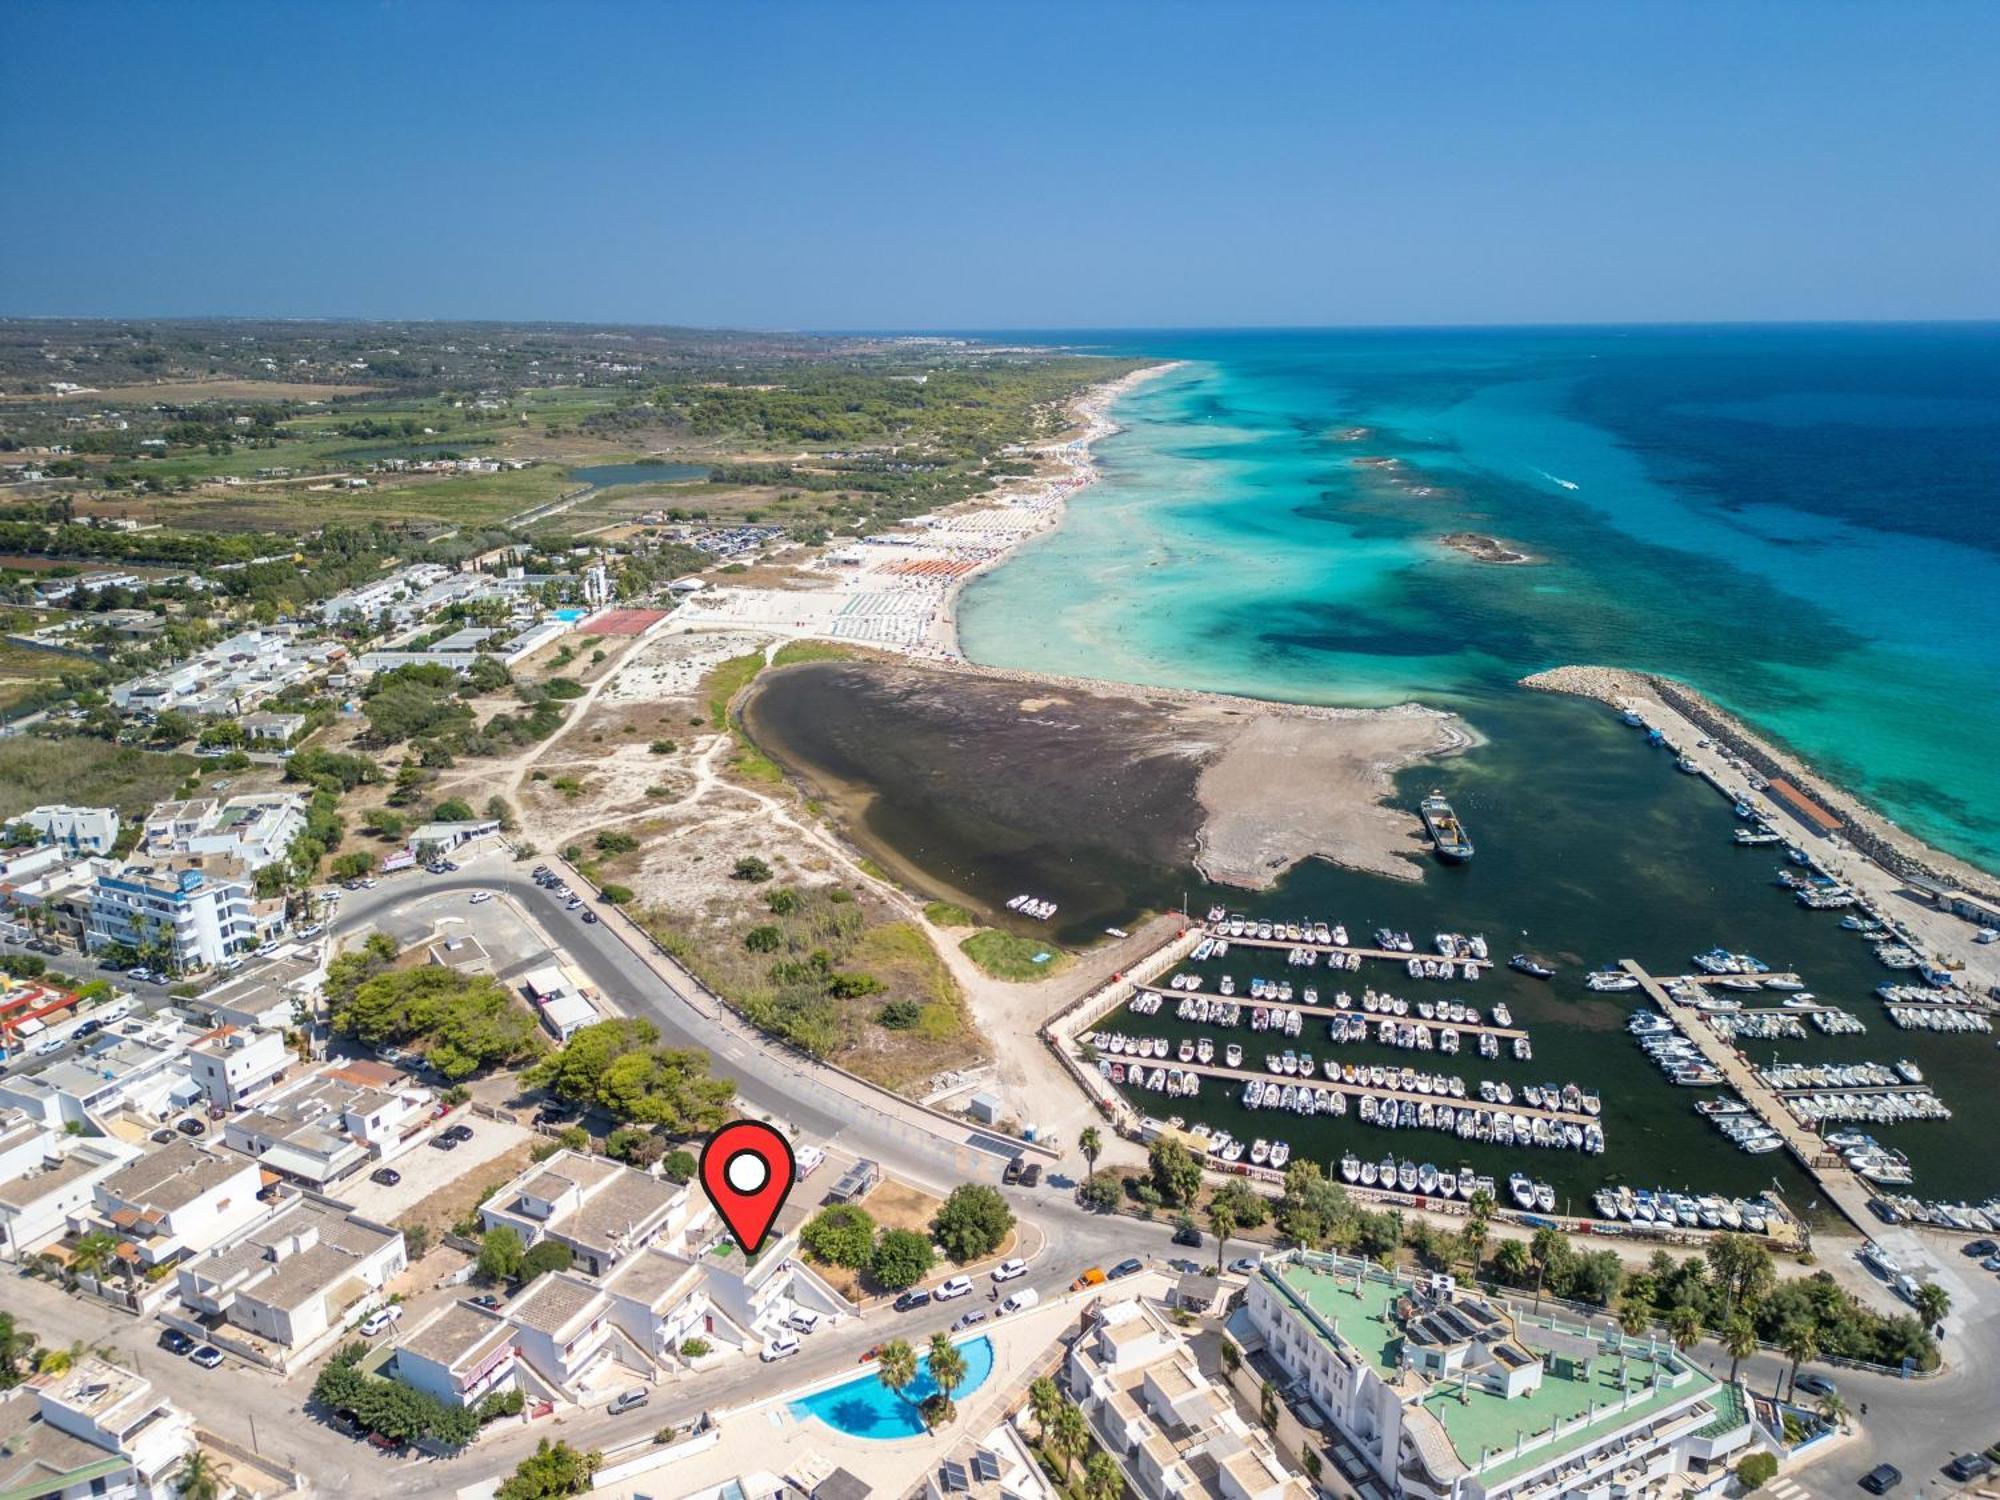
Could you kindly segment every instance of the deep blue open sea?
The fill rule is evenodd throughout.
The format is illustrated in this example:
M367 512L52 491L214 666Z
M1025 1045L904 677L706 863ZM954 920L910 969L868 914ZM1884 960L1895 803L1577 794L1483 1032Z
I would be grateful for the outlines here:
M1936 845L2000 871L2000 325L1049 334L1050 342L1189 361L1120 404L1125 431L1099 445L1104 480L1080 494L1059 530L971 586L959 611L963 644L977 662L1307 701L1378 704L1412 698L1457 709L1490 734L1532 734L1541 717L1512 685L1522 674L1568 662L1644 668L1688 681ZM1539 559L1532 567L1483 565L1437 543L1454 530L1493 535Z

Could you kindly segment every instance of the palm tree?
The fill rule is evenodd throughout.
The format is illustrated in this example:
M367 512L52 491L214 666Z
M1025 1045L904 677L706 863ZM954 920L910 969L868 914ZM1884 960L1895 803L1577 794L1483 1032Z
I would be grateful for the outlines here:
M1914 1297L1914 1302L1927 1327L1936 1328L1949 1312L1951 1301L1949 1291L1934 1282L1926 1282L1918 1288Z
M1092 1453L1086 1462L1082 1478L1082 1500L1118 1500L1123 1490L1123 1477L1116 1464L1108 1454L1100 1450Z
M1529 1251L1530 1259L1535 1271L1535 1308L1538 1312L1546 1272L1567 1244L1560 1232L1552 1228L1544 1227L1536 1230L1530 1243Z
M1497 1207L1497 1203L1493 1194L1483 1188L1476 1191L1469 1200L1470 1213L1474 1220L1490 1222L1492 1215Z
M1211 1202L1208 1215L1211 1230L1217 1239L1216 1272L1218 1276L1222 1273L1226 1241L1236 1228L1235 1214L1227 1201L1218 1198Z
M70 1264L73 1271L79 1274L100 1275L115 1257L118 1241L109 1233L98 1231L86 1234L79 1239L71 1254Z
M1732 1359L1729 1379L1731 1383L1735 1382L1741 1361L1751 1356L1757 1351L1758 1343L1754 1328L1747 1316L1740 1314L1730 1319L1722 1334L1722 1346Z
M1505 1239L1497 1246L1492 1264L1493 1271L1500 1280L1517 1285L1525 1281L1532 1267L1529 1249L1523 1242L1513 1239Z
M1087 1174L1095 1171L1095 1164L1103 1149L1102 1135L1094 1125L1084 1127L1078 1136L1078 1147L1087 1164Z
M1815 1358L1819 1351L1815 1329L1810 1323L1800 1320L1787 1325L1783 1333L1783 1350L1790 1363L1789 1394L1794 1398L1796 1393L1796 1378L1800 1365Z
M1053 1415L1050 1431L1044 1445L1063 1460L1063 1484L1068 1485L1073 1461L1084 1453L1089 1444L1090 1438L1088 1423L1081 1409L1075 1403L1064 1400Z
M1700 1317L1693 1307L1686 1304L1677 1304L1668 1313L1666 1322L1669 1335L1677 1350L1685 1354L1700 1342L1702 1335L1702 1325Z
M1830 1391L1821 1396L1817 1404L1817 1413L1829 1426L1838 1426L1844 1431L1847 1411L1844 1401L1837 1392Z
M197 1446L187 1454L174 1478L175 1493L183 1500L217 1500L222 1491L222 1481L214 1461Z
M1478 1275L1481 1263L1483 1248L1489 1237L1490 1227L1486 1219L1475 1212L1461 1236L1474 1278Z
M908 1341L898 1338L882 1346L877 1355L879 1382L902 1400L908 1401L906 1392L916 1379L917 1367L917 1356Z
M941 1421L950 1421L955 1413L953 1394L967 1376L967 1360L945 1331L939 1331L931 1337L927 1359L930 1374L938 1389L936 1394L925 1401L927 1426L930 1410L934 1409Z
M1618 1318L1620 1327L1625 1334L1635 1338L1646 1332L1653 1320L1653 1309L1649 1301L1642 1296L1628 1292L1621 1301Z
M1038 1434L1046 1441L1051 1419L1063 1398L1053 1379L1045 1376L1032 1381L1028 1391L1028 1401L1037 1423Z

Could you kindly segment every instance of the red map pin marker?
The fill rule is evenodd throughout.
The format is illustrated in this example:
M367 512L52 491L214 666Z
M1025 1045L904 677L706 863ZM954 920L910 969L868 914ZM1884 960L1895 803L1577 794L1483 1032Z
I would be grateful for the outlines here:
M754 1255L763 1243L795 1181L794 1152L782 1133L769 1125L754 1121L738 1121L718 1129L704 1145L698 1171L704 1192L746 1255Z

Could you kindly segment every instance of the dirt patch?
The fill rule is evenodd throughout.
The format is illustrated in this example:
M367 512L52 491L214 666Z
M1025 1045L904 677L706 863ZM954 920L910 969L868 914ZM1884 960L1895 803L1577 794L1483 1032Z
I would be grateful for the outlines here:
M479 1168L429 1196L400 1215L391 1227L404 1230L421 1223L427 1227L432 1243L437 1243L452 1226L467 1215L498 1188L522 1172L532 1159L533 1142L524 1142L512 1150L488 1161Z

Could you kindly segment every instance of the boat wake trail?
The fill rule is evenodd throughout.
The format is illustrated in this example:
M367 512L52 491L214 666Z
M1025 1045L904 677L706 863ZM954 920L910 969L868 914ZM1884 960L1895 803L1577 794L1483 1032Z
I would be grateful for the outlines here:
M1580 484L1559 477L1537 468L1535 472L1551 482L1569 491L1576 491L1580 489Z

